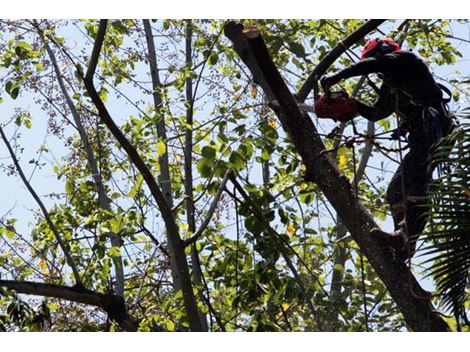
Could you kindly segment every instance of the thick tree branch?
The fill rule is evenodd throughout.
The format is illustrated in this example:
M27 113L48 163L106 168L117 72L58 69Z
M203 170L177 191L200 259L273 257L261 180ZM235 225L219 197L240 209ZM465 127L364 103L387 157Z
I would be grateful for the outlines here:
M167 144L167 139L165 119L164 115L160 113L163 106L163 102L160 89L162 88L160 77L158 69L156 52L152 28L149 20L143 20L144 30L147 44L149 65L152 82L152 94L154 105L155 114L159 117L156 124L157 128L157 135L159 140ZM173 208L173 199L171 187L171 179L169 165L168 148L165 148L165 153L158 158L160 173L158 176L159 183L166 200L170 207ZM170 256L170 264L174 286L174 290L177 291L181 289L181 285L176 263L174 256Z
M148 55L149 65L152 82L152 95L153 97L155 114L160 115L156 124L157 128L157 135L159 139L166 143L167 141L167 137L165 119L163 115L161 115L160 111L163 106L163 102L160 90L162 89L162 86L158 69L156 51L151 25L149 20L143 20L145 34L148 51ZM173 207L173 200L171 188L171 180L169 168L169 164L168 151L166 150L164 154L159 157L160 174L158 177L163 193L170 207Z
M195 204L193 188L193 176L192 172L193 162L193 131L194 109L193 82L192 78L189 74L185 81L186 105L186 121L184 151L184 181L186 205L186 218L188 226L188 230L192 233L196 232L195 211ZM201 285L203 282L203 275L200 264L198 250L194 244L191 248L192 277L194 285ZM193 35L192 30L192 21L188 19L186 23L185 54L185 65L188 69L192 67L192 39ZM208 331L207 316L199 311L200 320L203 331ZM200 299L203 300L203 292L199 292Z
M337 44L321 61L311 73L300 89L297 95L298 102L304 102L306 98L314 86L316 81L325 73L329 66L335 62L337 58L353 45L386 21L382 19L378 19L374 20L370 20Z
M411 329L417 331L446 331L450 329L441 317L435 313L429 298L422 297L425 293L405 263L393 260L387 249L382 247L379 242L370 236L370 230L377 226L370 214L362 204L358 203L354 189L350 182L338 169L334 162L324 153L325 147L313 123L307 114L300 111L295 100L274 64L259 32L251 30L248 36L243 39L241 45L248 44L251 60L245 62L251 71L252 67L248 66L254 62L253 74L257 74L261 71L262 79L279 104L275 111L281 122L283 128L289 135L306 168L305 179L316 183L323 192L338 214L350 232L353 238L376 271L404 316L405 320ZM225 30L228 37L234 41L243 36L243 27L232 25L232 32ZM240 43L236 42L235 48L240 47ZM233 31L238 31L238 35L233 35Z
M115 321L123 330L130 331L137 331L139 325L139 321L128 314L126 310L124 299L120 296L109 294L103 294L82 288L33 282L26 281L0 280L0 286L22 294L34 295L67 300L78 303L99 307L107 313L109 318Z
M42 201L29 182L23 171L9 142L8 139L4 133L3 129L0 125L0 134L8 150L21 179L32 196L39 206L48 224L64 254L67 263L72 270L76 285L81 285L81 281L79 273L70 253L57 228L51 218L48 211Z
M173 256L176 263L182 290L184 303L191 331L201 331L201 326L200 322L187 262L182 241L179 234L179 230L174 218L170 207L151 172L133 145L132 145L113 120L99 95L94 85L93 80L107 27L107 20L100 20L98 32L93 49L87 72L84 78L84 83L89 95L96 107L100 118L124 150L131 161L140 172L158 206L165 224L171 256Z

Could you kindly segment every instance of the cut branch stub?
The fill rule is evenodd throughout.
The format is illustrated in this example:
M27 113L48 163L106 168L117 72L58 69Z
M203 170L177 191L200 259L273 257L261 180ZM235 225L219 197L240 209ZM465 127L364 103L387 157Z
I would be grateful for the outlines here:
M248 38L252 39L255 38L260 35L260 33L256 26L245 26L243 30L243 34Z

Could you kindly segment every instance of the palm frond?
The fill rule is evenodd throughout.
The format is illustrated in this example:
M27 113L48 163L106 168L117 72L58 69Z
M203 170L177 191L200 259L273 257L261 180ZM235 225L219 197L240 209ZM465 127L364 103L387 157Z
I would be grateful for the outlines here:
M469 301L470 275L470 119L470 107L462 111L463 123L454 130L450 135L443 139L443 143L433 155L433 163L444 165L445 173L441 175L433 182L430 190L428 207L429 223L428 229L424 234L426 244L421 255L427 258L425 262L430 264L427 275L433 277L444 308L450 310L458 321L463 319L468 325L468 319L465 307Z

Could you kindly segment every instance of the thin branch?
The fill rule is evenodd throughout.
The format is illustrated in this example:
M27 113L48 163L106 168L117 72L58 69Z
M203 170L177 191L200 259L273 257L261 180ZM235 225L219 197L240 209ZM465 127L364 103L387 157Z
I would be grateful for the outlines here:
M65 86L64 80L55 55L45 37L44 33L35 20L33 22L46 49L54 69L59 86L74 120L77 129L85 151L88 165L90 169L92 177L98 189L99 207L112 213L111 205L111 201L107 195L107 193L102 181L101 175L98 169L97 163L84 126L80 116ZM116 283L115 291L117 295L122 296L124 295L124 275L123 264L121 255L113 255L112 259L115 267ZM112 246L120 248L120 240L118 235L112 232L107 233L110 237Z
M227 182L231 174L231 170L227 170L221 182L218 190L210 206L207 214L204 220L198 229L191 237L184 240L183 245L187 246L196 242L202 235L209 224L211 220L213 214L217 206L221 196L225 188Z
M4 132L2 127L0 125L0 133L3 140L8 150L21 179L32 196L38 204L47 222L57 241L63 252L66 259L68 265L72 269L76 285L81 285L81 281L79 273L77 268L73 261L72 257L57 228L53 222L46 208L40 198L32 187L24 173L8 140Z

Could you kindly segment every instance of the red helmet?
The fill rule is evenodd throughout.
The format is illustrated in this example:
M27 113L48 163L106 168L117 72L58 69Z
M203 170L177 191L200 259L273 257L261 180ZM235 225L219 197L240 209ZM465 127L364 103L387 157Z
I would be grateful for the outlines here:
M383 36L379 38L375 38L367 41L362 50L361 55L361 59L363 60L367 58L369 53L379 46L380 45L385 44L391 48L391 52L399 51L401 50L400 45L390 38L385 36Z

